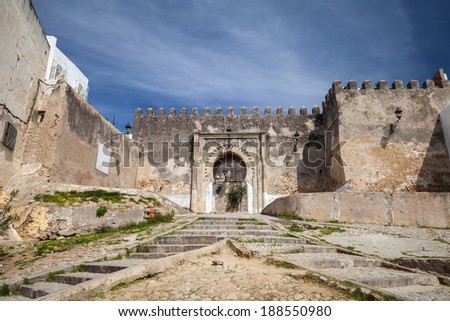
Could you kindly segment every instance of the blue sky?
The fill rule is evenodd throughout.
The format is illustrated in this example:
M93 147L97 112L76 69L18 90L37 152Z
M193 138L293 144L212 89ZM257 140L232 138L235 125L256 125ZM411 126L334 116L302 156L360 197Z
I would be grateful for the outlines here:
M90 81L89 102L109 120L115 115L117 128L122 129L125 123L131 122L135 108L210 107L247 106L295 107L320 105L332 82L338 78L345 83L351 79L361 82L365 80L402 80L406 83L411 79L424 80L432 77L440 66L450 73L450 0L383 0L351 1L325 0L153 0L32 0L45 32L58 38L58 47L80 68Z

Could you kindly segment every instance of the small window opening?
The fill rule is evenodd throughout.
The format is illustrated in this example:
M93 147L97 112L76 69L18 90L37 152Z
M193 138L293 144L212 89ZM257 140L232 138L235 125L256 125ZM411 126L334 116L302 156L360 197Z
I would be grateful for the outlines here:
M42 123L44 119L45 115L45 111L38 111L38 115L37 120L38 123Z
M12 124L8 122L5 129L2 142L5 146L11 150L14 150L16 141L17 134L17 130L16 129Z

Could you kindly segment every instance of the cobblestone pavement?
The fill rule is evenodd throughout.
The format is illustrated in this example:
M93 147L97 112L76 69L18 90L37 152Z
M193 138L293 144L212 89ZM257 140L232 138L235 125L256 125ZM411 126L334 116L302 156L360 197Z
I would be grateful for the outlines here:
M186 262L175 269L168 270L163 273L148 279L141 280L123 287L119 287L105 293L98 293L89 299L94 300L151 300L161 301L184 300L219 300L223 301L232 300L286 301L299 300L350 300L350 295L319 283L301 277L306 274L303 270L283 268L268 264L263 258L257 258L249 259L237 257L233 251L227 247L219 253L202 257L194 261ZM221 261L224 265L212 265L212 261Z

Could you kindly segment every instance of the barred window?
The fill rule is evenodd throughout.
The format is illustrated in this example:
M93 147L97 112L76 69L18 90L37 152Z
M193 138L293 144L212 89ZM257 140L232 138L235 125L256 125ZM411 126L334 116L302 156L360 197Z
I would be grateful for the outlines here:
M4 133L3 139L3 143L5 146L11 150L14 150L16 141L17 134L17 130L16 129L11 123L7 122L6 127Z

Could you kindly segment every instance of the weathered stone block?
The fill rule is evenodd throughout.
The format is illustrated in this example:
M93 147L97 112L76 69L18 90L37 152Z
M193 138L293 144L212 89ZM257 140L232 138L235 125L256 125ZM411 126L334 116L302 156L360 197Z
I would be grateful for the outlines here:
M388 219L385 212L385 194L381 193L336 193L338 204L339 202L339 216L337 220L348 223L356 223L379 224L384 225L388 223Z
M403 81L401 80L395 80L392 84L392 89L402 89L404 88Z
M305 193L303 194L296 194L295 196L297 203L297 210L296 214L301 217L305 219L313 219L319 221L327 221L331 219L332 206L333 200L333 193Z
M431 80L427 80L423 83L422 87L425 89L431 89L435 88L435 85L433 81Z
M394 225L417 226L450 227L450 193L395 193L393 196L392 211Z
M319 115L320 113L320 107L316 105L312 108L312 114L315 115Z
M386 90L388 89L388 85L387 81L383 80L381 80L376 84L376 88L380 90Z
M372 81L368 80L364 81L362 85L362 89L367 90L372 89Z
M347 89L352 91L353 90L357 90L358 88L357 82L354 80L350 80L347 85L346 88Z
M418 81L416 80L410 80L407 85L407 88L410 89L420 89L420 85Z

